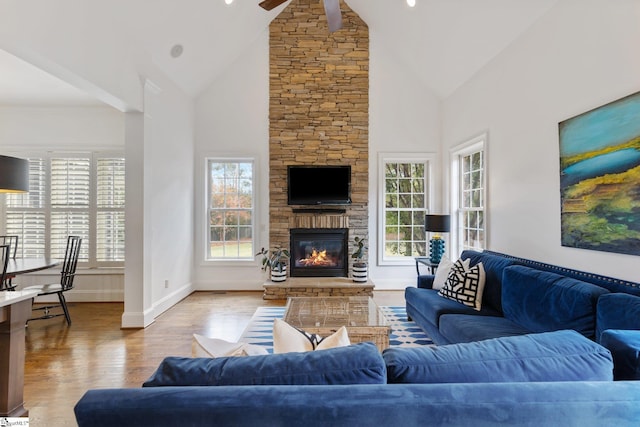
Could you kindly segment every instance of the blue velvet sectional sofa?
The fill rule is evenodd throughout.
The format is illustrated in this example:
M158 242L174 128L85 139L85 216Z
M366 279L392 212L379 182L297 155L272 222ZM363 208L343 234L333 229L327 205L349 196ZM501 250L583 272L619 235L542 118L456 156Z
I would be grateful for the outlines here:
M419 276L417 286L407 288L405 292L407 314L439 345L477 341L500 337L514 336L567 329L575 330L584 336L603 345L612 351L615 367L615 379L640 380L640 284L543 263L490 251L481 252L465 251L461 255L460 259L470 259L470 267L482 262L486 277L481 309L477 310L441 296L432 287L434 276L430 275Z
M167 357L141 388L88 390L74 408L79 427L122 426L350 426L502 426L623 427L640 425L640 381L629 380L638 378L639 337L640 291L638 285L494 253L465 252L462 256L484 264L487 283L480 311L441 297L430 286L434 277L419 277L419 287L406 289L407 313L441 345L412 348L391 347L380 353L372 342L313 352L210 359Z
M171 426L410 426L572 426L581 427L614 425L618 427L636 426L640 418L640 382L612 381L612 362L610 353L603 347L573 331L558 331L437 347L389 348L381 354L373 343L362 343L344 347L312 352L212 359L167 357L142 388L88 390L75 407L76 419L80 427L118 426L122 427Z

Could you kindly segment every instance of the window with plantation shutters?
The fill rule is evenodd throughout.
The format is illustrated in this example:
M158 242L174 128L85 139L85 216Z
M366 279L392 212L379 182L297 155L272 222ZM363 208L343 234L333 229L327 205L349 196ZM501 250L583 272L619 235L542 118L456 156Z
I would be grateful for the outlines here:
M29 158L30 172L30 192L25 194L10 194L6 199L6 217L5 234L18 234L19 238L18 257L48 256L63 259L68 235L77 235L83 238L79 262L91 267L108 266L122 266L124 261L124 226L125 162L124 157L102 153L71 154L67 153L47 153L40 156L21 156Z
M30 191L26 193L6 193L6 202L7 208L5 218L5 234L20 236L16 257L24 258L45 256L47 213L46 209L47 199L47 177L46 158L29 158L29 185Z
M50 256L54 258L64 258L68 235L82 236L83 240L80 253L79 262L86 262L90 259L88 255L90 222L90 186L91 158L60 158L56 157L51 159L51 211L50 242L51 246Z
M97 205L96 232L96 257L98 262L124 262L125 236L124 226L125 222L124 212L125 202L125 163L123 158L100 158L97 162L97 189L96 193Z

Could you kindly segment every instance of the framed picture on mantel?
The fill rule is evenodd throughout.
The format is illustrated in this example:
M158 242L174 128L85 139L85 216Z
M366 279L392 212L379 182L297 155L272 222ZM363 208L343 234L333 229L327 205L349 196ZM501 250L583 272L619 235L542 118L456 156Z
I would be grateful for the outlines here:
M561 246L636 255L640 255L640 92L638 92L576 116L559 123L561 214Z

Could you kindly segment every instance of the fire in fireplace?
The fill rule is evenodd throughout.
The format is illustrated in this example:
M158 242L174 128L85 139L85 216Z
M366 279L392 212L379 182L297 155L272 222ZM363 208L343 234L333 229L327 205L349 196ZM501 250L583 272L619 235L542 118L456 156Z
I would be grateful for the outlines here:
M290 273L292 277L347 277L348 273L348 229L290 229L291 269Z

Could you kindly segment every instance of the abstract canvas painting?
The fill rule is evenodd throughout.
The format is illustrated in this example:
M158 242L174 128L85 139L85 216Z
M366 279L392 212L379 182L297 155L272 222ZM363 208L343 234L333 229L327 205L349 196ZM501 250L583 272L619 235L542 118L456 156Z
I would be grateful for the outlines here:
M618 253L640 255L640 91L559 123L560 158L561 220L561 241L563 246Z

